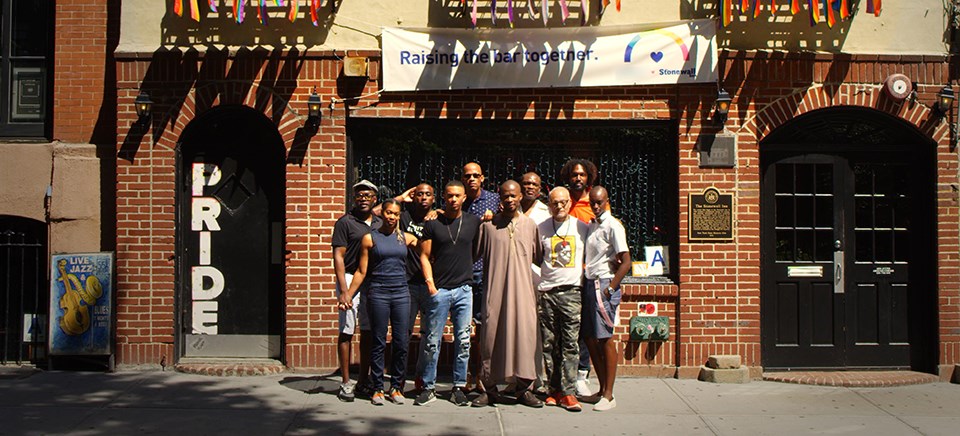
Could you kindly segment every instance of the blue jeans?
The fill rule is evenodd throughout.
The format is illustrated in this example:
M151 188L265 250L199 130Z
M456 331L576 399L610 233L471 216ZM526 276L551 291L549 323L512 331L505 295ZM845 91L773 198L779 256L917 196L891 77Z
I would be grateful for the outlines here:
M426 344L427 320L427 316L425 311L431 298L426 284L420 284L408 283L410 297L409 334L412 334L415 327L415 321L418 314L420 315L420 337L417 363L414 377L422 377L426 359L423 358Z
M367 311L373 337L370 355L370 365L371 383L377 390L382 389L383 385L386 339L388 324L392 325L391 387L402 390L405 380L406 361L408 352L409 340L409 317L410 295L406 286L391 288L381 288L374 285L369 288L367 298Z
M434 389L437 376L437 366L441 341L448 313L453 324L454 345L456 356L453 369L453 383L455 387L466 387L467 368L470 352L470 338L473 296L471 286L467 284L453 289L438 289L438 293L430 298L424 310L427 320L427 336L423 354L421 358L424 362L422 377L425 389Z

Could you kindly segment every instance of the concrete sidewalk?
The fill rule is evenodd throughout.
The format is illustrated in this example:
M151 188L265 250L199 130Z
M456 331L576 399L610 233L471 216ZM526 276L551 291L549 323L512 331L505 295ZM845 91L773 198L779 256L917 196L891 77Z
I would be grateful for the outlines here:
M499 434L517 435L726 434L808 434L812 433L894 435L924 434L953 435L960 433L960 385L942 383L886 388L845 388L810 386L757 381L742 385L717 385L694 380L622 378L616 382L618 408L608 412L595 412L586 403L583 412L573 413L554 407L535 409L512 405L483 408L457 407L445 400L450 385L438 385L441 400L425 406L387 404L379 407L359 399L353 403L341 403L336 399L337 380L303 374L286 374L258 377L211 377L168 372L123 372L110 374L82 372L26 372L0 368L0 434L116 434L228 434L232 435L323 434Z

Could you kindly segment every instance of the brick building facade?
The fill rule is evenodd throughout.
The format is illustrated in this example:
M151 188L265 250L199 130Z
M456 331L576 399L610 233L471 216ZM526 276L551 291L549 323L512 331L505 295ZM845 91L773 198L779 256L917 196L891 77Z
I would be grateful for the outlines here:
M334 221L344 212L349 160L347 125L350 119L371 118L450 120L543 120L559 124L572 120L668 120L674 122L678 133L678 252L679 275L669 284L638 283L626 285L622 316L637 313L639 301L658 301L661 314L669 314L673 337L663 344L630 342L624 328L618 330L623 372L642 375L695 377L709 354L739 354L756 372L763 366L761 312L762 243L761 210L764 140L794 119L826 109L864 108L878 116L889 116L906 129L927 138L935 149L928 164L935 168L933 236L937 249L930 277L915 287L929 296L916 301L926 309L910 316L915 324L928 313L937 321L919 329L938 338L917 348L908 360L892 366L935 372L948 380L958 352L958 279L960 275L956 181L955 108L943 118L926 105L952 77L946 56L894 56L780 53L720 50L722 85L734 98L724 129L736 136L736 165L732 168L701 168L696 147L701 135L719 133L722 128L708 119L716 97L716 87L703 85L429 92L377 94L378 51L349 52L371 60L371 77L349 90L336 52L283 50L241 50L237 52L158 51L149 55L117 55L118 102L117 231L119 307L117 336L119 361L128 365L148 365L184 355L175 308L186 311L176 286L188 279L178 273L177 206L178 142L196 116L223 106L243 105L274 125L285 150L284 276L282 352L277 357L294 370L335 367L336 309L334 305L330 235ZM709 186L734 195L736 236L732 242L710 243L688 241L688 200ZM885 97L881 83L890 73L905 73L918 85L915 102L898 102ZM155 103L148 129L138 125L132 102L141 91L148 91ZM324 102L323 115L315 131L308 123L306 102L314 89Z

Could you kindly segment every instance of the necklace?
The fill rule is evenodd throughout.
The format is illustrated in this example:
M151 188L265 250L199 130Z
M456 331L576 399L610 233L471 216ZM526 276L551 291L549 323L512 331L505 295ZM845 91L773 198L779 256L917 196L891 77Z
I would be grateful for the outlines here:
M561 223L559 227L557 225L556 220L551 220L553 221L554 235L560 237L565 240L569 234L570 229L569 228L569 219L568 219ZM565 233L563 236L559 235L559 229L566 227Z
M458 226L457 236L454 237L450 229L454 221L451 221L450 225L445 226L452 241L453 245L456 245L458 240L461 233L463 219L462 218L462 212L461 215L454 219L455 222L458 219L460 219Z

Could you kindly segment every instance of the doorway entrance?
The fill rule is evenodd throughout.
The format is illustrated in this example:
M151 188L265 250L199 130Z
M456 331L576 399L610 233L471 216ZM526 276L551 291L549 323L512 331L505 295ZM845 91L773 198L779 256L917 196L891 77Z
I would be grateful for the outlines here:
M241 357L279 358L282 347L281 334L283 326L285 177L283 141L273 123L255 110L241 106L222 106L210 110L190 123L185 129L178 147L177 208L177 237L179 350L183 357Z
M906 123L880 112L858 108L834 108L803 115L773 132L761 143L761 322L762 360L764 368L899 368L932 371L936 361L936 333L935 144Z

